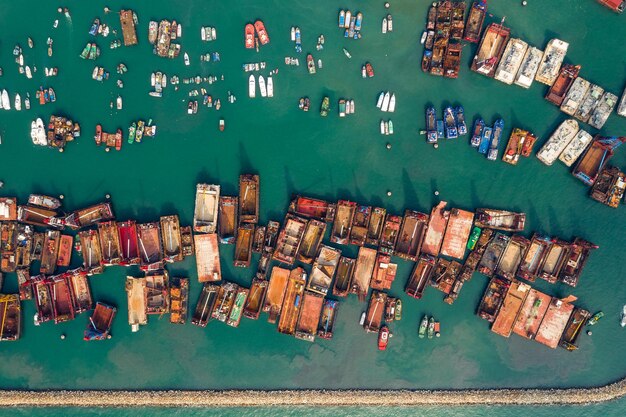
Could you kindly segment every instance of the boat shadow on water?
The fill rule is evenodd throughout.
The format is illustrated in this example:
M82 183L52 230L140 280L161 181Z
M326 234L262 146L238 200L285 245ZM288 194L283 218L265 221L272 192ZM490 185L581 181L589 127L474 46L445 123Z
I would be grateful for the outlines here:
M409 207L415 210L422 209L419 201L418 194L406 168L403 168L402 173L402 182L405 200L402 207Z

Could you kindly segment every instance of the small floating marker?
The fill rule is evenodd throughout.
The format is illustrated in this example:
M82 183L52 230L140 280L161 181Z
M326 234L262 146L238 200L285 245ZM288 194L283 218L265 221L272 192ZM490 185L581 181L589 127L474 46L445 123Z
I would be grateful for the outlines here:
M390 4L389 2L385 2L384 6L387 10L388 8L389 10Z
M435 144L433 145L434 149L438 149L439 145L437 144Z
M392 147L391 143L387 143L386 145L386 149L388 149L388 150L392 148Z
M439 332L436 332L435 335L438 339L441 335Z
M592 335L592 331L590 330L588 330L587 333L587 335L591 336Z
M527 5L527 1L525 0L522 1L522 6L526 6Z
M58 13L62 13L63 10L60 6L57 10Z
M105 152L110 152L110 148L106 147L108 148L105 148Z
M0 181L0 187L1 189L4 185L4 182L2 181Z
M62 200L64 199L64 195L62 193L60 196L59 194L59 199Z
M387 191L387 196L391 197L392 196L392 192L391 191Z
M105 196L105 197L107 200L111 198L110 194L107 193Z
M65 149L61 148L60 147L59 152L63 153L65 151L63 150Z
M61 340L65 340L66 336L65 334L61 334L60 338Z
M110 333L108 336L107 334L107 339L111 339L112 337L112 336Z
M438 196L439 195L439 191L437 189L434 193L435 196Z

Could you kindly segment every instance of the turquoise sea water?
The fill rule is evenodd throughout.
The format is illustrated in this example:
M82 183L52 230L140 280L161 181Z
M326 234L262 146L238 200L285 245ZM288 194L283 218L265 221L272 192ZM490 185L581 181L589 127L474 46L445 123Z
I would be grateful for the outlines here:
M500 116L506 121L505 137L513 126L534 130L542 143L566 116L542 98L547 87L535 83L529 91L479 76L468 69L475 46L466 46L459 80L445 80L420 73L421 46L419 40L429 2L392 1L394 33L381 35L382 2L334 2L296 3L247 1L236 2L195 2L135 1L132 6L139 16L139 46L109 50L110 38L96 38L103 54L95 63L77 58L85 43L92 39L87 32L96 15L119 30L117 14L103 15L104 4L114 10L130 5L120 2L66 2L72 13L71 23L56 12L56 4L40 5L35 14L29 4L0 1L0 64L4 71L0 88L33 96L30 112L0 111L0 179L6 182L1 195L17 195L22 202L31 191L65 195L64 206L69 210L99 201L110 192L118 219L157 220L159 215L178 213L184 225L192 222L195 182L221 183L223 195L235 195L239 173L258 173L261 177L261 222L283 219L290 194L297 192L328 199L348 198L364 204L381 205L398 214L407 208L428 212L437 199L434 190L453 207L468 209L489 205L528 213L527 234L537 230L567 239L580 235L598 244L577 288L535 284L553 296L577 295L581 306L607 313L592 337L581 337L579 352L554 351L515 336L507 340L490 332L487 323L473 315L488 280L476 273L453 307L443 303L441 293L429 288L421 301L405 300L403 322L393 324L394 336L386 353L377 352L375 336L363 333L357 322L364 305L352 297L342 303L334 339L310 344L278 334L265 320L243 320L238 330L213 322L205 329L170 325L166 318L151 317L149 325L132 335L126 320L125 275L139 272L116 267L90 279L95 299L116 304L119 308L109 343L84 343L81 339L87 318L84 314L69 324L32 326L33 304L25 302L22 341L0 345L0 387L13 388L433 388L581 386L603 384L625 376L626 368L621 352L626 336L617 324L626 293L623 283L624 207L614 210L587 198L588 189L559 163L547 168L533 157L513 167L499 161L491 163L473 151L464 139L429 147L418 133L424 126L425 105L464 104L468 125L478 113L490 123ZM581 76L619 95L624 87L626 60L621 52L625 20L589 0L532 1L523 9L516 0L490 1L491 22L506 14L512 34L542 48L552 36L571 42L566 61L583 65ZM203 108L194 117L186 114L187 91L197 87L181 85L179 92L168 86L162 99L149 98L149 74L157 69L178 77L224 75L225 80L204 88L223 102L221 111ZM30 144L29 122L38 116L47 120L51 113L68 115L81 123L84 135L62 154ZM147 21L171 18L183 23L182 48L191 56L192 66L154 56L147 41ZM90 140L97 122L110 132L139 118L153 118L158 127L158 136L107 154ZM268 69L277 68L274 99L247 99L247 76L240 64L266 60ZM374 106L382 90L396 92L395 135L380 137L378 123L383 115ZM335 22L339 7L364 12L363 39L345 40ZM272 41L258 53L243 48L243 24L262 17ZM248 286L254 273L257 257L249 270L232 268L233 247L221 247L224 277ZM422 314L434 314L442 323L442 338L428 342L417 339L417 322ZM298 56L302 64L308 51L325 64L313 77L301 67L285 67L284 56ZM18 74L11 52L17 42L24 48L26 63L40 68L31 81ZM170 275L192 277L191 305L199 292L193 258L169 267ZM58 102L40 107L33 97L39 85L55 87ZM355 99L357 114L340 120L336 115L336 101L342 97ZM400 260L392 295L401 295L412 265ZM625 133L626 120L614 114L601 132L613 135ZM296 54L288 35L292 24L302 28L304 54ZM102 84L90 79L94 64L112 71L112 79ZM121 91L115 86L115 66L122 61L130 68ZM201 43L199 26L217 26L218 41ZM622 401L584 409L599 415L625 408ZM322 96L329 95L334 109L325 120L316 112ZM363 81L359 69L366 60L373 64L377 76ZM221 63L200 63L199 54L220 51ZM309 95L313 109L307 114L297 110L298 97ZM111 111L108 104L120 93L124 99L123 111ZM57 78L43 78L44 66L59 66ZM15 275L6 275L4 292L16 291ZM44 45L48 36L54 38L54 56L48 59ZM626 149L619 149L612 163L625 167ZM488 413L524 413L517 408L489 408ZM319 33L326 37L324 51L314 51ZM217 132L218 117L226 118L226 132ZM238 96L235 105L226 103L227 90ZM27 49L26 36L32 36L36 48ZM354 57L349 61L340 50L347 47ZM465 415L478 408L450 410ZM341 247L353 257L357 248ZM268 410L245 410L262 416ZM52 21L59 18L59 27L52 30ZM350 415L365 411L343 409Z

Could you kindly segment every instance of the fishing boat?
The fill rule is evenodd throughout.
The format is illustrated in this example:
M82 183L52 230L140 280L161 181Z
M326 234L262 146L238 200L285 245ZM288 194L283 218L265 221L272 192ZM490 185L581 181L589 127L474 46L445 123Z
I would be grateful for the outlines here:
M249 289L241 287L239 287L236 293L226 324L233 327L238 327L243 316L244 308L246 304L247 299L249 295Z
M573 117L580 106L591 85L590 82L580 77L577 77L572 84L560 107L561 111Z
M269 43L270 39L265 28L264 23L260 20L258 20L254 23L254 27L256 30L259 41L261 45L265 45Z
M384 351L387 347L390 334L389 328L385 325L383 325L380 330L378 340L378 350Z
M498 277L491 278L491 280L484 294L478 309L478 315L489 322L493 323L501 307L510 285L509 281Z
M327 116L330 109L330 101L329 97L325 96L322 101L321 106L320 114L322 117L326 117Z
M221 244L234 244L237 230L239 207L239 201L238 197L220 196L219 199L219 211L217 227L217 232Z
M88 341L99 340L104 340L110 337L109 332L114 318L116 314L117 308L97 301L95 309L84 332L84 340Z
M132 219L127 221L118 223L119 240L121 247L121 254L120 265L126 265L139 264L140 260L138 239L137 236L136 222Z
M356 209L356 203L354 202L343 200L338 200L333 227L331 233L331 242L341 244L348 244L348 242Z
M272 255L274 260L290 265L294 262L298 253L307 225L307 220L291 214L286 214L283 227L279 233L277 240L276 247Z
M95 230L86 230L78 233L82 249L83 263L83 268L88 275L93 275L102 273L104 269L103 265L104 263L101 242L100 244L99 233Z
M530 244L518 269L517 276L528 281L534 282L539 272L539 270L549 251L552 241L549 237L540 235L535 233L532 238Z
M608 206L614 208L618 207L626 191L626 175L616 167L608 167L601 172L598 178L593 185L590 194L591 198Z
M19 339L21 334L21 310L20 299L17 294L2 294L0 297L0 315L2 318L2 323L0 327L0 341L14 341Z
M455 116L454 110L450 107L446 107L444 110L444 116L446 127L445 133L446 139L454 139L458 138L458 133Z
M211 314L215 305L217 297L220 287L213 284L205 283L202 289L192 317L192 324L205 328L211 318Z
M101 246L100 250L102 254L102 263L107 266L120 264L122 255L121 245L117 223L114 221L108 221L106 222L102 222L98 224L99 241Z
M345 18L346 14L344 10L343 9L339 11L338 25L340 28L344 28L345 26Z
M259 75L258 79L259 85L259 90L262 98L263 97L267 97L267 91L264 77L261 75Z
M581 238L575 238L570 247L569 257L563 266L559 274L558 280L572 287L576 287L583 269L590 255L591 251L598 248L598 246Z
M235 245L234 266L239 267L248 267L250 263L252 252L252 245L254 237L254 224L242 224L238 227Z
M258 223L259 213L259 206L260 180L258 175L244 174L239 177L239 221L242 223L250 223L254 224Z
M579 130L578 123L573 119L568 119L563 122L559 126L544 145L537 153L537 157L540 161L549 166L553 164L553 163L565 149L574 138Z
M297 258L300 262L307 264L312 264L320 248L321 243L324 237L326 229L326 223L315 219L310 219L307 224L298 253Z
M387 300L387 294L382 292L377 291L373 290L368 306L366 318L365 322L364 327L367 332L379 332L381 329L385 307Z
M394 255L406 260L415 261L420 253L426 232L429 218L428 214L406 209L399 232L398 237L394 251Z
M346 48L342 48L343 51L347 58L350 58L348 59L352 58L351 54L350 53Z
M221 273L220 255L217 235L214 233L209 233L207 234L196 234L194 237L194 245L196 261L196 266L199 282L216 282L222 280Z
M498 156L498 148L500 140L501 139L504 127L504 122L502 119L498 119L494 124L493 130L493 134L490 142L489 149L487 155L487 159L495 161Z
M243 315L248 318L255 320L258 319L264 303L268 285L268 281L260 279L255 278L252 282L249 294L246 299L245 304L243 310Z
M576 111L574 117L579 120L586 123L589 119L593 111L596 107L600 101L604 94L604 89L598 85L592 84L587 92L580 105Z
M597 104L595 108L591 114L588 122L591 126L597 129L602 129L605 123L615 108L617 104L618 100L617 96L609 92L605 92Z
M480 41L480 37L487 10L487 1L484 0L473 1L467 21L463 38L467 41L473 43L477 43Z
M334 296L345 297L351 289L356 260L355 259L342 256L339 260L336 269L336 276L334 286L332 292Z
M545 97L548 101L560 107L575 80L578 76L581 67L578 65L565 64L563 65L557 78L548 91Z
M591 315L590 312L581 308L575 307L570 317L569 321L564 330L559 343L560 346L569 351L573 351L578 348L577 343L578 338L583 332L584 327Z
M592 135L587 132L581 128L571 141L565 148L559 157L559 160L569 167L573 165L587 148L593 139Z
M422 319L419 326L418 333L419 338L424 338L426 335L428 329L429 319L429 318L426 314Z
M185 324L187 319L189 285L189 278L173 278L170 287L170 323L177 324Z
M558 39L551 39L548 43L536 74L535 79L540 82L549 86L552 86L555 82L569 46L569 43L563 41Z
M28 204L32 206L37 206L45 208L51 210L58 210L61 206L61 202L59 199L45 195L37 194L30 194L28 200Z
M86 208L75 211L65 218L65 225L75 230L95 224L100 221L113 220L114 216L110 202L105 202L93 205Z
M386 217L382 232L381 233L379 249L380 252L388 254L392 254L396 245L402 220L401 216L392 215L388 213Z
M160 219L161 238L163 246L163 260L166 262L178 262L183 260L179 219L177 215L170 215L168 216L161 216Z
M162 268L163 254L163 249L161 240L160 225L158 222L150 222L150 223L137 224L137 236L139 245L140 265L142 270L154 270Z
M485 31L474 58L472 62L471 69L478 73L489 77L493 77L509 37L510 33L510 28L503 26L504 18L500 24L494 23L490 24Z
M249 96L250 98L254 98L256 95L256 80L254 75L252 73L249 77L248 90Z
M511 85L514 81L515 77L517 74L524 58L529 45L520 39L512 38L509 41L505 49L501 60L495 73L494 78L506 84Z
M436 111L434 107L430 106L426 110L426 125L427 143L437 143L436 119Z
M485 123L483 119L479 117L475 120L474 124L472 137L470 141L471 146L477 148L478 148L481 143L483 130L485 126Z
M501 230L509 232L519 232L524 230L526 217L525 213L517 213L508 211L485 208L477 208L475 214L475 225L482 228L488 228L497 230Z
M464 113L464 108L461 106L457 106L454 110L455 117L458 134L459 136L463 136L467 134L467 126L465 122Z
M306 60L307 58L307 67L310 74L314 74L316 73L316 69L314 59L312 55L310 54L308 54Z

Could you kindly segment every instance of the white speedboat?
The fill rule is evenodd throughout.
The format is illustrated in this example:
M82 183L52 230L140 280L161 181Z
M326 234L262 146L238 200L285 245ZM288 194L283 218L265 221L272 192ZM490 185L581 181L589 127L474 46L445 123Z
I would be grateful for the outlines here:
M28 79L30 79L32 78L32 74L30 66L26 66L25 69L25 74Z
M213 28L211 28L211 40L216 40L216 30L213 26Z
M267 93L265 81L264 77L260 75L258 80L259 84L259 88L261 96L262 97L267 97Z
M252 73L249 77L249 96L250 98L254 98L256 95L256 82L255 78L253 74Z
M295 27L292 26L291 29L291 41L295 41L296 39L295 31Z
M395 110L396 103L396 99L395 94L392 94L390 98L388 111L390 112L394 112Z
M386 92L383 99L381 107L381 111L386 112L389 110L390 97L390 93L388 92Z
M31 106L30 105L30 99L28 94L27 92L27 96L24 101L25 109L28 110L29 110Z
M382 32L383 34L387 33L388 27L388 22L385 16L382 21Z
M624 305L621 317L621 321L620 323L621 327L625 327L626 325L626 305Z
M353 114L354 114L355 110L355 104L354 100L350 100L350 113Z
M201 39L202 41L206 41L207 39L206 33L206 29L205 27L201 27Z
M190 65L190 61L188 53L185 52L184 55L184 62L185 66L189 66Z
M381 92L378 99L376 107L380 109L382 105L384 99L385 93L383 92Z
M167 76L165 73L162 75L161 84L162 88L165 88L167 85Z
M116 102L116 104L117 110L121 110L123 106L123 104L122 97L118 95Z
M10 100L9 97L8 93L6 89L3 89L1 97L2 103L2 108L6 110L10 110L11 108Z
M31 133L31 139L33 143L33 144L37 145L38 144L37 135L37 125L35 120L34 119L31 123L31 130L30 135Z
M156 82L156 77L155 73L152 73L151 76L151 86L154 87Z
M18 111L22 110L21 109L21 96L18 94L16 94L14 102L15 108Z
M42 146L46 146L47 142L46 133L43 121L41 118L37 118L36 121L36 132L37 144L41 145Z
M273 83L273 77L271 76L269 76L267 82L267 96L271 98L272 97L274 96Z
M380 125L380 132L383 136L385 133L385 125L384 120L381 120Z

